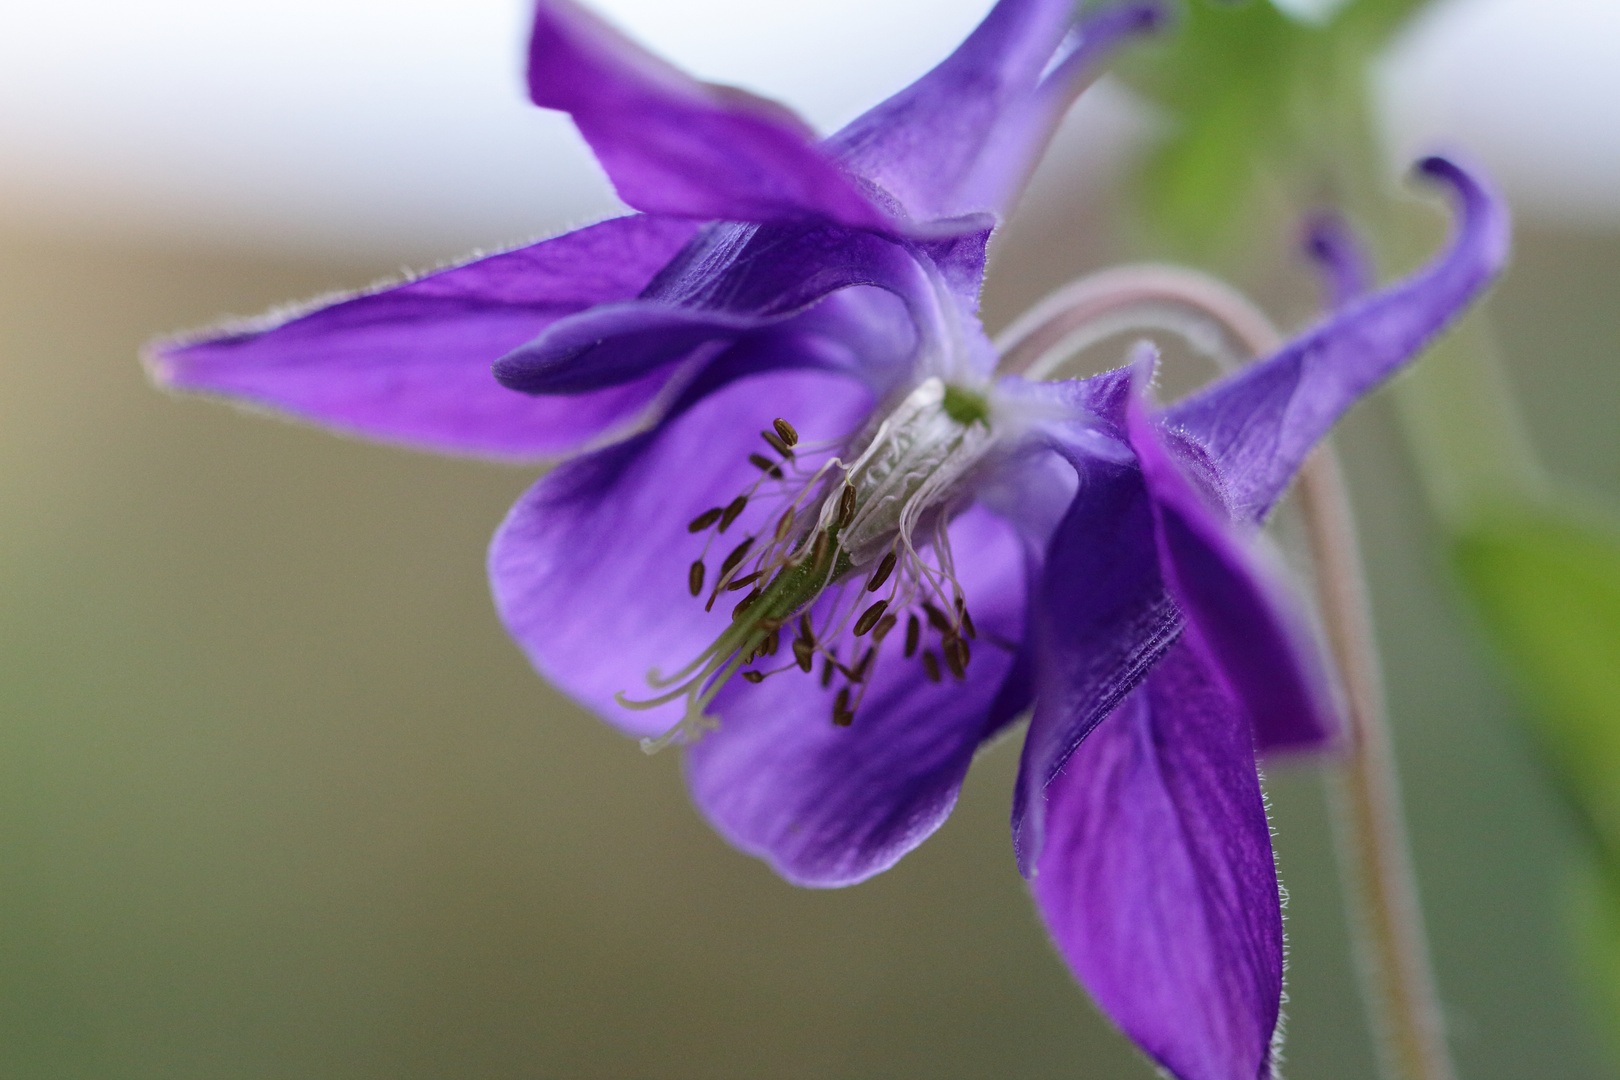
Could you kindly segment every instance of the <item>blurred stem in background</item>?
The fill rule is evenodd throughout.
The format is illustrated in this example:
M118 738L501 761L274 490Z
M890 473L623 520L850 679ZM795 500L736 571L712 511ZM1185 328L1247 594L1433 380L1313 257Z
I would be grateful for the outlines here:
M1394 390L1416 470L1460 592L1522 694L1525 718L1548 771L1587 838L1571 908L1597 1018L1614 1048L1620 1049L1620 530L1613 517L1547 479L1535 456L1498 358L1487 309L1479 307L1448 334ZM1360 225L1385 271L1407 268L1439 241L1436 216L1399 193L1380 152L1369 112L1370 63L1422 0L1349 0L1345 3L1188 0L1180 33L1142 58L1127 78L1165 110L1171 128L1136 184L1145 223L1180 255L1232 269L1265 245L1270 252L1290 251L1277 226L1294 229L1307 211L1331 206ZM1425 1066L1402 1041L1400 1007L1379 969L1378 902L1367 898L1367 825L1355 823L1357 771L1377 765L1358 752L1338 782L1347 878L1364 901L1358 922L1370 999L1386 1071L1403 1079L1434 1075L1445 1061Z

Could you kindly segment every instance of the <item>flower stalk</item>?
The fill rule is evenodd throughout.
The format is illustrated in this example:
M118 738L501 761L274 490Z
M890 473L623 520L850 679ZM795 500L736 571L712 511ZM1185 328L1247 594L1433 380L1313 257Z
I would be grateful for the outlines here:
M1299 496L1316 577L1319 608L1342 680L1350 726L1342 766L1329 774L1328 787L1342 879L1350 912L1357 962L1382 1072L1390 1080L1450 1080L1454 1077L1429 958L1402 811L1396 766L1350 501L1334 451L1324 443L1301 470Z

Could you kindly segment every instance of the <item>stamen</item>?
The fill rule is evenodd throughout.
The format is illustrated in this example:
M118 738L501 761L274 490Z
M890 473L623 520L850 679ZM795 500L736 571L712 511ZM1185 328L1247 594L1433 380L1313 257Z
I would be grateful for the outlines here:
M754 537L750 536L744 539L724 560L721 567L721 577L724 578L743 560L754 541Z
M719 520L724 512L723 508L715 507L704 512L689 522L688 529L689 533L696 533L705 530Z
M684 697L686 713L675 727L647 747L692 741L717 722L705 712L733 675L752 685L796 667L836 694L832 720L848 727L870 688L880 649L906 612L906 656L921 650L924 618L939 634L921 660L930 681L942 682L945 669L963 679L969 655L965 637L972 635L951 551L948 526L961 506L965 479L996 443L989 388L953 386L936 377L925 379L865 440L853 462L827 453L836 443L801 444L796 428L780 418L759 433L774 455L743 452L761 474L728 504L707 509L688 522L689 532L723 534L760 497L760 526L752 522L710 576L706 560L716 541L707 535L687 577L694 597L708 591L705 611L711 611L721 595L747 590L731 611L731 625L679 671L666 675L654 668L646 678L654 696L639 700L616 696L628 709L650 709ZM792 655L768 663L786 644ZM840 662L838 642L852 659Z
M874 592L881 587L895 567L897 560L897 554L891 550L884 557L866 585L866 591Z
M765 430L760 433L763 439L785 459L794 457L794 451L776 432L769 430Z
M719 521L718 531L723 534L746 507L748 502L748 495L738 495L724 510Z
M754 602L756 602L763 593L761 589L756 588L746 596L736 606L733 611L732 616L733 621L738 620Z
M841 529L848 525L855 515L857 503L857 493L854 486L846 483L841 494L837 519L834 527Z
M955 602L956 612L961 626L969 639L977 639L977 633L971 618L966 608L963 598L958 596Z
M943 634L950 635L954 629L948 617L930 602L924 601L922 605L930 623L934 628Z
M747 587L752 584L762 576L762 572L757 571L731 581L726 587L726 591L737 591Z
M879 600L866 609L857 621L853 632L856 637L862 636L874 627L882 617L887 607L887 600Z
M811 558L812 576L818 576L824 568L830 553L831 538L829 533L824 530L819 532L813 545Z

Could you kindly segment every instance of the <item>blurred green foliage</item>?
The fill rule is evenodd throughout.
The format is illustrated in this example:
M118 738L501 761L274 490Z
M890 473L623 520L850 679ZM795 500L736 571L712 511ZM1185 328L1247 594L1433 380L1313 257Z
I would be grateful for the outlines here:
M1367 61L1424 0L1351 0L1319 24L1285 15L1267 0L1238 3L1193 0L1184 5L1178 31L1132 55L1121 68L1127 81L1161 108L1170 126L1134 189L1145 217L1175 245L1203 255L1230 242L1255 215L1265 183L1305 184L1340 203L1348 197L1360 165L1348 160L1362 143L1363 75Z
M1576 799L1580 818L1602 854L1620 868L1620 631L1620 532L1577 519L1556 506L1538 510L1516 510L1492 516L1464 529L1454 538L1453 562L1483 624L1531 704L1543 748Z
M1598 1018L1615 1049L1620 1050L1620 868L1620 532L1610 523L1580 520L1554 505L1535 509L1521 508L1489 517L1462 531L1454 540L1453 564L1490 638L1520 686L1534 722L1534 732L1577 821L1584 827L1593 856L1576 877L1573 910L1576 952L1586 961L1588 982Z

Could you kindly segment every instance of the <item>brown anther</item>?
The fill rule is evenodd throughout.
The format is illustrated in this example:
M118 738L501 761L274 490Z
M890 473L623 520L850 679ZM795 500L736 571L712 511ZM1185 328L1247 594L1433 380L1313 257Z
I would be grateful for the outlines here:
M869 647L866 651L857 665L848 674L852 682L859 683L864 682L870 670L877 651L875 647Z
M814 647L811 642L803 638L797 638L792 643L792 647L797 663L801 670L807 673L811 672L813 668L813 657Z
M832 680L835 669L839 666L830 654L825 660L820 680L820 684L824 688L828 687Z
M780 629L772 629L764 641L761 647L762 654L766 656L775 656L779 650L780 642Z
M946 663L953 675L959 679L964 678L970 655L969 647L966 640L960 637L950 637L944 642L943 650Z
M748 536L730 552L722 564L720 574L722 578L726 577L745 557L755 538Z
M908 658L915 654L920 640L920 622L915 614L910 614L908 619L904 652L904 656Z
M931 625L942 634L950 635L955 631L949 618L931 603L925 601L922 605Z
M857 621L854 627L854 634L858 637L863 635L872 629L883 615L887 607L887 600L879 600L866 609Z
M853 713L848 707L850 692L846 686L838 692L832 711L832 721L835 725L843 727L850 726L853 720Z
M922 654L922 662L929 681L937 683L941 681L941 675L938 661L932 650L924 650Z
M791 530L795 519L795 512L791 506L780 517L775 530L775 542L779 543L785 539Z
M763 681L765 677L765 673L750 670L741 672L741 677L746 681L752 684L757 684Z
M799 436L793 425L783 418L775 418L773 422L773 427L776 433L786 445L790 447L795 446L799 440Z
M779 466L774 462L758 453L749 453L748 461L775 479L781 479L783 474Z
M812 574L819 574L826 565L830 552L831 541L830 534L824 530L819 532L813 545L811 555Z
M722 508L716 507L705 511L692 520L688 526L689 532L695 533L705 530L719 520L724 512Z
M840 498L838 515L834 525L840 529L848 525L855 515L857 498L855 486L845 483Z
M705 567L704 562L700 559L693 562L689 569L688 582L690 593L694 598L702 593L705 577Z
M757 571L730 581L726 586L726 591L737 591L747 587L752 584L762 576L763 571Z
M869 580L866 586L867 592L875 591L883 585L895 567L897 560L897 555L893 550L886 554Z
M809 612L804 612L800 615L798 624L800 635L807 643L814 643L814 637L813 630Z
M734 621L740 618L748 609L762 594L762 590L756 588L741 600L736 606L733 611L732 617Z
M794 456L793 450L778 434L771 430L765 430L760 433L763 439L784 458L790 458Z
M747 506L748 500L747 495L739 495L725 508L719 520L718 531L723 534Z
M897 623L897 616L887 613L877 624L872 633L874 642L881 642L894 627Z
M968 638L977 639L976 629L966 608L963 600L959 595L955 602L957 616L962 629Z

